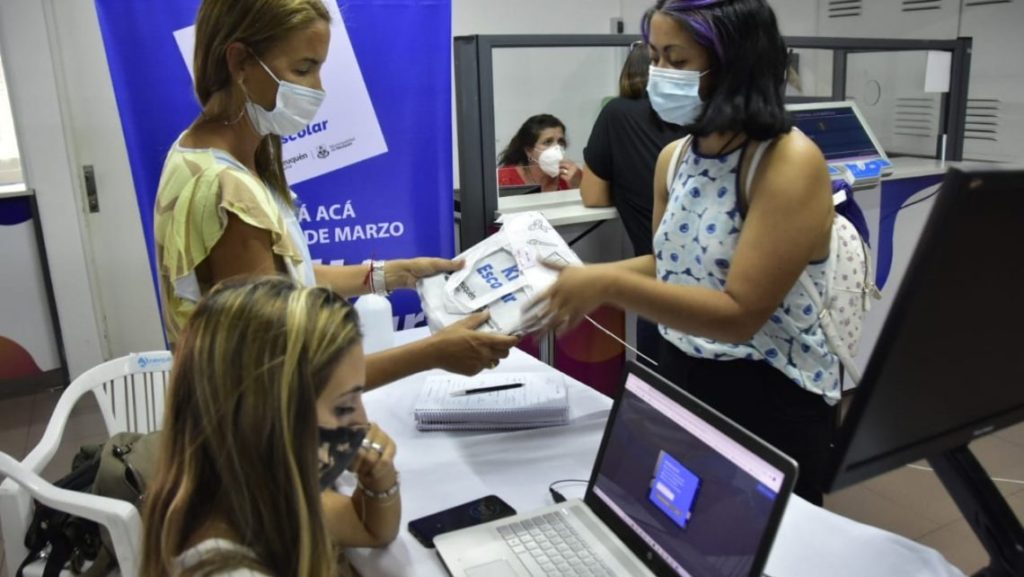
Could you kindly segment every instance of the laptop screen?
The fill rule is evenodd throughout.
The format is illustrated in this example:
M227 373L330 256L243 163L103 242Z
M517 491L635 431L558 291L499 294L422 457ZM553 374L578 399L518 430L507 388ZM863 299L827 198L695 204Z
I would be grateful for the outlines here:
M816 143L823 153L827 162L853 161L878 158L883 154L876 146L860 118L852 107L848 104L824 108L802 108L798 106L790 107L794 123L798 128Z
M606 435L606 445L596 472L592 493L678 575L736 577L749 575L773 517L774 505L785 484L784 473L700 417L631 372L627 377L617 411Z

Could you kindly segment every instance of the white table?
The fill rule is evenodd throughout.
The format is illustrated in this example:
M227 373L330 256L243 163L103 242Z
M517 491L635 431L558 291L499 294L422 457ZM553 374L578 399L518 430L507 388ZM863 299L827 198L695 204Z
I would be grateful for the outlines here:
M511 432L417 432L413 417L413 406L425 375L421 373L363 395L368 415L395 439L398 447L396 462L402 478L403 527L396 541L383 550L349 550L349 559L364 577L391 576L443 577L446 573L434 550L424 548L406 530L407 521L489 494L496 494L522 513L551 504L547 485L556 479L589 479L612 400L568 377L572 423L564 427ZM792 496L765 572L772 577L919 576L964 576L947 562L938 552L891 533L841 517ZM515 349L494 372L553 371L550 367ZM397 344L424 337L427 329L414 329L396 334ZM584 496L585 484L558 487L568 498Z

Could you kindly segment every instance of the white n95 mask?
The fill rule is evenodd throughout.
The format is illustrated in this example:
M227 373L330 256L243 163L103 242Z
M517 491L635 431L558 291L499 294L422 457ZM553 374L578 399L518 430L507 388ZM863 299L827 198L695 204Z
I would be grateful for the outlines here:
M256 59L266 71L278 84L275 108L269 111L250 100L246 93L246 110L255 131L262 136L273 134L280 136L292 135L300 131L312 122L326 95L324 91L301 86L290 82L279 80L259 58Z
M700 80L708 71L701 72L660 68L650 65L647 90L652 107L662 120L674 124L685 126L693 124L701 114L704 104L699 95Z
M558 145L554 145L547 148L540 154L537 161L540 168L544 173L553 178L558 176L560 172L560 164L564 157L564 151L562 147Z

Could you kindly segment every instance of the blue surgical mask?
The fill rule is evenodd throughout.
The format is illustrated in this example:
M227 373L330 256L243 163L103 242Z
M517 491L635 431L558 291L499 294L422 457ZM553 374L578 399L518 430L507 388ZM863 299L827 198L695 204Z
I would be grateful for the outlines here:
M647 90L652 107L662 120L674 124L685 126L693 124L701 114L704 104L699 95L700 80L708 71L702 72L661 68L651 65L649 69L649 76Z
M285 136L297 133L312 122L325 97L324 91L306 87L278 79L262 60L257 58L258 62L278 85L275 107L269 111L250 100L246 93L246 109L254 130L262 136L269 134Z

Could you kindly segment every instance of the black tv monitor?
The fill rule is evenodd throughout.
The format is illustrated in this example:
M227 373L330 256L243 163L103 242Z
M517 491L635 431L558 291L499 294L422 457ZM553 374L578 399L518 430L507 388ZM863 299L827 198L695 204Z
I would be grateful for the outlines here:
M1024 249L1024 169L951 169L945 178L837 438L828 489L840 489L921 458L927 458L993 558L988 575L1024 575L1024 530L986 473L967 448L969 441L1024 420Z

